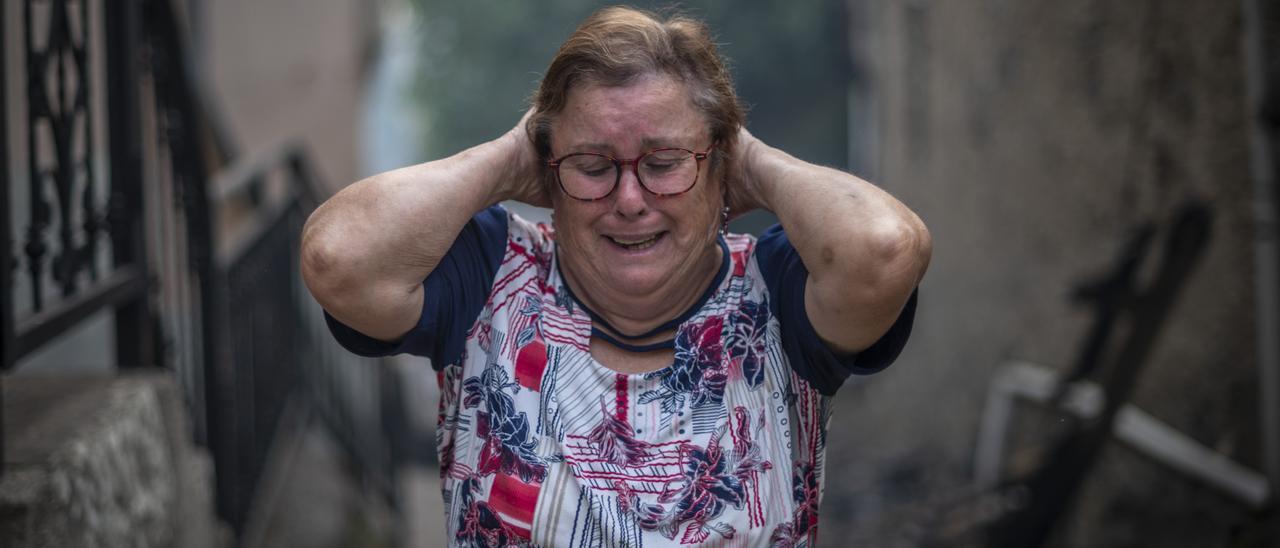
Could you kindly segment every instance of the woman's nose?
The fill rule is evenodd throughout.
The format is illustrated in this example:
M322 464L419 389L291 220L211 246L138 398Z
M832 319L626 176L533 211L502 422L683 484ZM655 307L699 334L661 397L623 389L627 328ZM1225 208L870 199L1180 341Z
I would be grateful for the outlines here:
M621 166L621 172L618 187L615 191L615 209L621 215L630 217L644 214L648 208L648 193L643 187L640 181L634 164Z

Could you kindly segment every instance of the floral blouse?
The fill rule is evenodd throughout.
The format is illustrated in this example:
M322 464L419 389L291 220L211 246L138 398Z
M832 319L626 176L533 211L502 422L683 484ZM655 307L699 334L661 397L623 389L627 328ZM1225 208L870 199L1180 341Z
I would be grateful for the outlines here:
M646 545L799 546L813 543L823 486L825 443L831 396L849 373L871 373L893 362L908 338L914 313L915 295L891 330L870 349L854 356L835 355L817 337L803 312L803 266L780 228L771 229L759 242L749 235L723 237L724 265L695 313L677 328L674 363L651 373L621 375L596 362L590 355L591 319L565 288L557 266L553 231L547 225L534 225L494 207L476 217L426 283L428 300L420 324L398 344L379 343L329 318L335 336L352 351L366 355L408 352L432 357L442 389L437 442L450 543L465 546L642 546Z

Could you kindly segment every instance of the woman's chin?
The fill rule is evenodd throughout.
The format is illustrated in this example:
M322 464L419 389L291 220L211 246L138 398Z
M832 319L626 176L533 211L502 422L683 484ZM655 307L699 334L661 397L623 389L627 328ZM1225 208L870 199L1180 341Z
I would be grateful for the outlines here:
M664 277L652 269L624 269L610 269L613 271L606 274L605 279L612 285L612 289L620 294L632 296L645 296L655 294L663 284Z

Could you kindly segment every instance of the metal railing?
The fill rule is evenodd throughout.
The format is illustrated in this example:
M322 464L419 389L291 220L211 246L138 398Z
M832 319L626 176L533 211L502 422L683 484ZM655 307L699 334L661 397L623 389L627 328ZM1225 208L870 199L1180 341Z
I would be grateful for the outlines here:
M126 40L125 22L133 2L120 2L120 10L106 10L102 27L91 25L89 0L29 1L0 7L0 34L21 34L23 66L6 68L23 77L22 93L13 99L22 108L11 108L9 97L0 91L0 146L3 150L3 210L0 214L0 286L4 296L0 322L0 371L12 370L19 361L104 310L115 311L116 363L123 367L155 364L146 310L151 280L143 237L142 179L132 162L140 155L125 153L141 143L133 132L139 125L118 123L133 112L138 84L118 77L104 82L91 77L94 65L103 64L108 74L137 74L120 63L136 59L137 40ZM95 142L93 99L107 97L112 159L109 178L94 170L101 143ZM106 43L105 52L94 48L94 43ZM12 42L0 39L0 48Z
M381 376L387 370L374 360L360 359L341 348L329 333L320 309L302 284L297 261L302 225L323 197L304 147L297 141L287 141L252 154L215 175L209 187L211 201L219 206L220 239L215 253L213 279L215 337L220 343L209 357L216 366L210 418L213 452L219 471L219 509L239 531L244 525L264 468L282 427L279 423L290 398L303 398L325 423L356 464L367 484L388 495L393 492L391 458L382 434Z
M0 9L0 39L16 30L26 35L26 137L18 141L8 130L11 113L0 86L0 160L4 160L3 196L23 190L30 199L22 211L7 198L0 208L0 248L7 263L0 270L0 369L10 370L35 349L60 342L68 332L104 310L114 314L117 367L160 366L171 370L180 384L194 424L193 437L214 455L217 513L241 536L261 485L265 465L289 425L281 422L289 401L303 401L319 415L351 457L364 483L390 497L392 464L383 426L383 388L388 369L345 352L330 336L318 306L303 287L297 265L301 228L310 213L324 197L304 147L294 140L233 158L217 138L188 57L185 31L170 0L100 0L101 29L88 17L90 0L24 0L21 29ZM91 172L97 146L90 109L94 95L104 98L109 172ZM13 167L6 161L17 150L29 152L26 166ZM10 239L14 221L23 229L21 243ZM71 67L49 79L49 66Z

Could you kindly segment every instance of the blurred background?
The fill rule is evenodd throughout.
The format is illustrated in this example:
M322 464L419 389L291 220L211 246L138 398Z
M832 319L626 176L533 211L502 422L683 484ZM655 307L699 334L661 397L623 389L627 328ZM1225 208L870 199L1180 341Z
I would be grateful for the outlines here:
M1276 250L1277 130L1280 126L1280 4L1263 0L1010 1L1002 0L685 1L683 12L708 21L731 65L754 135L803 159L848 170L885 188L919 213L934 234L934 252L911 342L897 364L878 375L850 379L836 398L818 546L1116 546L1258 547L1280 545L1275 489L1280 479L1280 260ZM285 0L5 0L0 11L1 243L0 390L0 546L442 546L444 542L434 443L437 379L424 358L358 359L336 347L295 266L299 231L310 210L344 185L380 171L449 155L504 132L515 123L557 46L597 4L581 1ZM737 230L758 232L775 220L761 212L735 222ZM512 204L523 215L544 220L547 212Z

